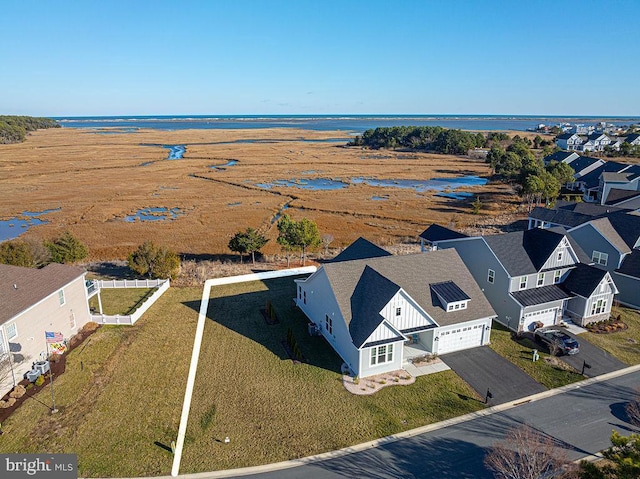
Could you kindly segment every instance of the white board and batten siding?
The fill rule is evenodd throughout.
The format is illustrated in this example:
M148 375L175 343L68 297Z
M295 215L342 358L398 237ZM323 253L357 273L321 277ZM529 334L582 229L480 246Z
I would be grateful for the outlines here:
M572 266L580 262L579 261L577 256L566 237L564 237L552 254L547 260L541 269L545 270L568 266ZM560 261L558 258L559 253L562 253Z
M393 328L384 320L374 331L365 342L364 344L377 342L386 340L396 338L402 334Z
M387 304L380 313L382 316L398 330L405 330L420 327L428 327L436 324L409 296L402 288ZM396 315L398 308L400 309L400 315Z

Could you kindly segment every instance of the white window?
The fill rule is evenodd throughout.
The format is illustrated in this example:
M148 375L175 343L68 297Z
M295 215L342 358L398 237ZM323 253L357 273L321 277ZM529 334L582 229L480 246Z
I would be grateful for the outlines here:
M458 310L460 308L460 304L458 303L456 303L454 307L455 310Z
M325 328L329 334L332 334L332 318L330 318L327 314L325 317Z
M4 354L6 352L3 332L1 327L0 329L0 354Z
M488 274L487 281L492 284L493 284L495 280L495 271L491 269L488 270Z
M65 303L65 299L64 292L63 290L59 290L58 293L59 304L62 305L66 304Z
M608 255L609 254L593 250L592 259L596 264L600 264L601 265L606 266L608 261Z
M75 329L76 327L76 320L74 312L71 309L69 320L70 318L70 327L71 329Z
M557 258L557 262L561 262L563 258L563 251L558 251Z
M519 289L521 290L526 288L527 286L527 276L523 276L520 278Z
M562 270L556 270L554 273L554 284L559 283L562 274Z
M14 321L13 323L7 324L6 328L7 336L8 340L10 341L18 336L17 327L16 323Z
M607 303L607 299L598 299L598 300L594 302L592 306L591 315L599 314L605 312Z
M393 345L389 344L371 348L370 366L373 366L377 364L381 364L391 362L393 359Z
M449 311L453 311L454 306L453 304L449 304L447 310Z
M543 286L544 285L544 281L545 275L544 273L539 273L537 279L537 287Z
M396 316L401 316L401 309L402 308L398 307L395 312Z

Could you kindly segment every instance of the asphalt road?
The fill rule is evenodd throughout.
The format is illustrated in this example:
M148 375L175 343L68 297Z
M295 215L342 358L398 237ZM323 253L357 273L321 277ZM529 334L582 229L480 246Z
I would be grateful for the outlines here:
M481 479L494 477L483 467L483 459L487 450L495 441L503 439L506 431L521 424L526 423L552 438L557 445L566 450L570 460L575 460L600 451L608 447L611 433L614 429L625 435L638 430L629 424L624 413L624 404L632 398L640 380L640 371L585 386L577 386L563 393L528 403L500 412L363 451L293 468L245 476L258 479L292 479L296 478L325 479L349 478L384 479L438 478L447 479ZM198 476L203 479L207 477L205 473Z
M489 399L489 404L501 404L544 391L547 389L537 382L515 365L498 354L488 347L484 346L442 355L440 359L473 388L484 399L488 388L494 398Z

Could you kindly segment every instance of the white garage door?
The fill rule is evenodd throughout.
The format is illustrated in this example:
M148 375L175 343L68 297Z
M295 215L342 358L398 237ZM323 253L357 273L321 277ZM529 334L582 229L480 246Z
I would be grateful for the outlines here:
M532 324L535 322L541 322L545 326L550 326L555 324L555 320L557 312L557 308L553 308L532 313L525 314L525 329L529 330L533 330Z
M471 326L461 326L454 329L444 330L439 333L438 344L437 348L438 354L443 354L482 345L482 341L484 328L484 323Z

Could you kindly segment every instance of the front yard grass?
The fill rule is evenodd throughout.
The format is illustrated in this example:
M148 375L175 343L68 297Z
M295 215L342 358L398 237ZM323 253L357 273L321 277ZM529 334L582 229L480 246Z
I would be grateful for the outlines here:
M541 347L528 338L512 339L510 331L504 326L494 321L492 330L490 348L513 363L538 382L546 387L552 389L585 379L579 372L552 356L541 351ZM536 362L532 362L533 349L537 349L540 357Z
M124 315L131 314L134 307L139 306L147 296L151 295L156 288L104 288L100 292L104 315ZM98 313L99 311L98 299L96 295L90 299L89 304L90 308Z
M628 330L607 334L599 334L588 332L580 335L580 338L588 341L598 347L608 352L627 365L631 365L640 364L640 312L629 308L613 306L611 315L616 318L619 314L622 321L628 326Z
M340 360L323 338L308 336L304 315L292 305L296 287L291 278L214 288L209 307L181 469L181 473L207 471L269 463L329 451L484 408L478 396L452 371L417 378L413 385L385 388L371 396L354 396L341 386ZM161 475L170 473L172 456L165 448L176 438L201 295L201 288L170 288L135 326L104 326L69 355L66 372L55 383L56 403L61 412L49 415L50 389L43 390L35 400L28 401L5 422L0 451L78 453L81 477ZM308 363L293 364L281 343L290 327ZM259 311L270 299L281 323L268 327ZM228 445L222 442L227 435L232 440Z

